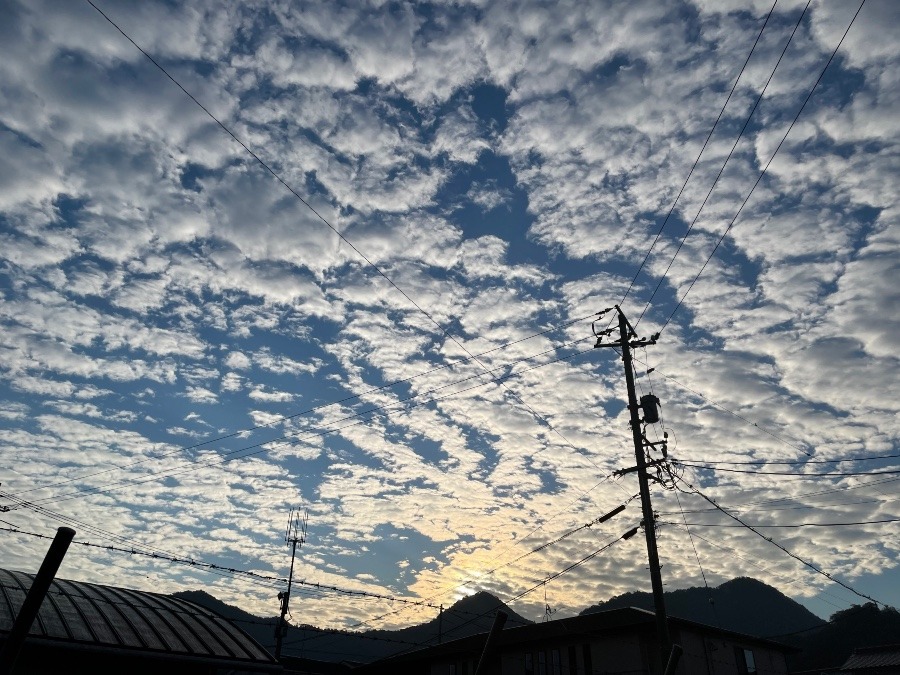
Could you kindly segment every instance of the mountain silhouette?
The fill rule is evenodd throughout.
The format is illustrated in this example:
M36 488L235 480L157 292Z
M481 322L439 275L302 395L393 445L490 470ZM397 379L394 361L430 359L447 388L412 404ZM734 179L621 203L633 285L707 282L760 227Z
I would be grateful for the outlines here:
M479 592L463 598L444 610L442 618L436 617L424 623L396 630L340 631L322 630L313 626L289 627L283 641L283 654L327 661L344 661L367 662L406 651L489 631L498 608L508 614L507 627L533 623L519 615L490 593ZM183 591L172 595L207 608L234 622L270 651L274 651L274 633L278 617L259 617L221 601L204 591ZM291 607L296 617L302 614L302 596Z
M668 592L664 595L669 615L721 628L760 637L766 637L798 647L801 651L788 657L790 669L796 671L841 666L855 648L900 643L900 613L891 608L880 609L873 604L855 607L835 614L826 622L777 590L755 579L743 577L731 580L709 590L697 587ZM480 592L461 599L426 622L396 630L340 631L323 630L311 625L291 626L284 638L283 654L324 661L368 662L403 652L489 631L498 608L508 613L507 628L532 623L512 610L489 592ZM268 649L274 651L274 632L278 617L260 617L223 602L203 590L174 593L178 597L208 608L233 621ZM653 610L652 594L632 591L584 609L583 614L631 606ZM301 595L293 603L292 610L295 621L305 616Z
M801 631L824 625L825 621L776 589L755 579L744 577L739 577L710 589L694 587L664 593L666 610L669 615L725 629L760 637L774 636ZM654 611L653 594L645 592L629 592L583 610L580 614L586 614L629 606Z
M831 616L828 623L813 630L782 637L780 641L799 647L801 651L794 655L789 655L788 661L789 669L794 672L841 667L855 649L900 644L900 612L891 607L878 608L873 602L837 612Z

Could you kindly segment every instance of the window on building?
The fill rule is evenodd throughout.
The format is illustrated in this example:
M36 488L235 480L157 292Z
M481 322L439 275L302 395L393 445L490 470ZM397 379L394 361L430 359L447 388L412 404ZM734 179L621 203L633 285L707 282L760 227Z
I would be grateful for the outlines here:
M593 673L593 665L592 660L591 649L590 644L584 644L583 647L584 673Z
M752 650L739 647L734 647L735 657L738 670L741 675L756 675L757 671L754 656Z
M524 668L525 675L534 675L535 671L534 664L534 659L532 653L526 653L525 656L525 670Z
M547 675L547 656L546 652L542 651L537 653L538 661L538 666L537 671L538 675Z
M577 651L575 645L570 645L568 648L568 667L569 675L578 675L577 660Z
M549 669L550 675L562 675L561 664L561 655L559 649L552 649L549 654Z

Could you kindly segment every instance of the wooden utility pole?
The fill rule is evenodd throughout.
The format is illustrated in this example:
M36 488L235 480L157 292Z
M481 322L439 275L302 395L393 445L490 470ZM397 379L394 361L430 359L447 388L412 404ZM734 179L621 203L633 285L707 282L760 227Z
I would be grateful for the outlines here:
M671 643L667 619L656 539L655 519L650 496L644 438L642 433L640 412L643 406L638 403L635 387L632 353L632 349L656 344L657 335L648 339L640 340L620 308L616 305L615 309L618 315L619 341L602 343L603 334L608 334L611 330L598 335L599 339L595 347L620 347L625 372L631 428L635 452L636 468L639 482L643 522L646 537L650 575L655 608L657 634L661 655L661 664L664 669L670 656ZM655 418L656 412L655 408L651 413Z

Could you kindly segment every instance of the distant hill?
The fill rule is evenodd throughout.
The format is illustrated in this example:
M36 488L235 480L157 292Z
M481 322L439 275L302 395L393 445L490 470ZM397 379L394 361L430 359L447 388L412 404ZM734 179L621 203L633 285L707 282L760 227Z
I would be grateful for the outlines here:
M695 587L665 593L666 610L669 615L760 637L797 632L824 625L825 621L776 589L752 578L740 577L710 589ZM644 592L633 592L617 596L583 610L580 614L586 614L629 606L654 610L652 594Z
M760 637L769 637L800 648L801 652L789 656L789 667L792 672L841 666L854 648L900 643L900 613L891 608L881 609L872 604L856 607L834 614L827 623L772 587L751 578L737 578L710 590L712 605L705 588L692 588L665 593L669 615ZM327 661L367 662L423 646L437 644L440 630L443 642L488 631L498 608L509 614L508 627L530 623L486 591L462 599L444 611L441 622L437 616L424 623L397 630L371 630L363 632L338 632L321 630L313 626L291 627L284 639L284 655ZM223 602L203 591L174 593L178 597L208 608L233 621L272 652L277 617L259 617ZM650 593L626 593L585 609L582 614L630 606L654 609ZM303 616L303 597L298 597L293 607L294 617Z
M900 643L900 612L893 608L880 609L872 603L856 606L833 614L828 623L814 630L783 637L780 641L800 647L802 651L798 654L790 656L788 663L790 670L798 672L808 670L829 668L841 666L856 648L890 645Z
M367 662L421 646L438 644L439 629L444 642L475 634L487 632L490 628L497 610L501 609L509 615L507 627L531 623L502 603L499 599L487 592L480 592L464 598L444 610L442 621L436 616L428 622L397 630L373 630L361 632L343 632L323 631L312 626L290 627L283 643L284 655L299 656L326 661L349 661ZM274 633L277 617L258 617L221 601L204 591L177 592L173 595L207 608L234 622L270 651L274 651ZM302 598L298 598L293 611L299 614L297 607L302 607Z

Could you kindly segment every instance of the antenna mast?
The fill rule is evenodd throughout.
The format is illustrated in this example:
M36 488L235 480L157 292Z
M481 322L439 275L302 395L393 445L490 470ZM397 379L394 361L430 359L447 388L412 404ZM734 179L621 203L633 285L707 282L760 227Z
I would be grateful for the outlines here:
M281 610L280 617L275 629L275 658L280 661L284 634L288 631L285 616L289 613L289 604L294 567L297 550L306 540L308 520L308 510L304 510L302 517L299 508L291 509L284 537L285 544L289 545L292 551L290 571L287 590L278 593L278 598L281 603Z

